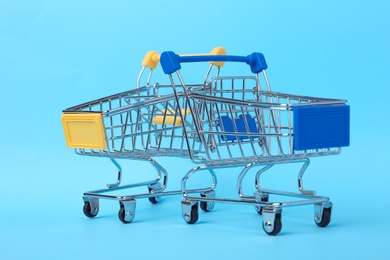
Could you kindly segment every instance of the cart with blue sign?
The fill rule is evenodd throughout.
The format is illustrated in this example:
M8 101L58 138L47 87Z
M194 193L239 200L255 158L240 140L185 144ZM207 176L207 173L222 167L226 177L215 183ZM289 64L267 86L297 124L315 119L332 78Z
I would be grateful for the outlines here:
M266 72L267 66L264 56L260 53L253 53L247 56L232 56L228 55L212 56L181 56L171 52L163 52L160 61L164 71L169 77L175 96L177 105L175 109L181 120L189 157L195 163L202 164L191 169L184 177L181 184L184 198L182 202L182 216L187 223L192 224L198 221L198 203L203 211L210 211L216 202L254 205L257 212L263 216L263 230L270 235L276 235L281 231L282 225L281 218L282 208L286 207L313 204L314 208L315 223L321 227L327 226L331 221L332 204L328 197L316 195L315 191L303 189L303 175L308 166L311 158L339 154L342 146L349 146L349 107L345 100L311 97L281 93L272 91ZM205 62L241 62L250 67L252 75L244 76L217 76L205 83L203 89L197 90L187 86L180 72L182 63ZM241 167L241 171L238 175L236 184L237 198L217 198L214 189L205 192L200 196L194 196L187 192L187 182L196 174L203 171L212 172L214 177L214 170L230 167ZM267 189L260 185L260 176L274 166L288 163L298 163L302 164L298 173L298 193ZM243 180L251 169L256 169L254 194L246 195L243 191ZM270 195L293 197L292 201L271 201ZM197 141L202 149L192 149Z
M148 198L153 203L157 203L159 197L168 195L183 194L182 217L189 224L197 223L199 216L198 207L206 212L211 211L217 203L228 203L252 205L263 218L262 225L265 232L270 235L277 235L282 229L282 208L303 205L314 205L314 219L317 226L324 227L331 223L332 203L328 197L317 195L315 191L303 188L303 176L310 162L310 158L339 154L342 146L349 146L349 107L346 100L293 95L272 91L266 72L267 64L263 55L256 52L246 56L227 55L224 51L217 51L209 55L181 55L168 51L158 56L149 54L153 63L145 66L154 69L159 61L165 74L169 76L169 84L163 85L149 83L131 90L63 110L62 121L68 146L76 149L76 154L109 158L118 167L118 181L104 189L84 193L84 212L87 217L97 216L100 199L112 199L120 202L119 219L126 224L134 219L136 198ZM260 177L275 165L300 164L297 181L298 191L294 192L269 189L260 184ZM140 160L152 164L157 171L157 178L149 181L121 186L121 168L116 159ZM195 165L182 178L180 190L166 191L167 171L156 161L156 157L176 157L189 159ZM240 168L236 182L237 196L233 198L217 197L217 176L215 169ZM207 61L211 64L205 78L200 84L187 84L181 74L182 64ZM220 76L220 68L227 62L231 62L251 72L244 76ZM189 181L203 171L211 178L211 184L205 188L189 189ZM106 193L145 185L149 191L141 194L121 195L111 195ZM243 181L251 171L255 171L254 189L251 194L244 194ZM217 67L215 77L209 78L212 66ZM292 200L273 200L273 196L287 198Z

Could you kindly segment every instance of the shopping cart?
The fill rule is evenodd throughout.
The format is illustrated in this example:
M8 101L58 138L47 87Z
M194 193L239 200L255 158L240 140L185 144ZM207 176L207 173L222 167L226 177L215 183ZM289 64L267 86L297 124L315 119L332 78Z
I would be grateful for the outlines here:
M170 85L150 84L153 70L157 67L160 57L157 52L147 52L142 63L143 66L137 81L137 87L134 89L81 104L64 110L61 116L67 147L75 148L75 152L80 155L109 158L116 167L118 171L116 183L107 184L106 188L83 193L84 206L83 211L86 216L92 218L99 213L99 199L107 199L119 201L120 207L118 217L124 223L130 223L135 218L136 199L143 198L148 198L151 203L156 204L162 196L182 194L182 190L166 191L168 173L154 158L161 156L168 156L187 157L191 155L187 148L191 139L195 140L195 135L185 130L195 128L195 122L179 117L179 107L189 111L185 103L188 101L179 94L174 94ZM116 159L125 159L142 161L151 164L157 173L154 179L125 185L121 184L122 180L122 168ZM129 195L117 195L118 190L134 190L140 187L147 187L147 193L133 193ZM206 74L206 81L214 66L217 76L220 68L223 64L219 62L211 62ZM205 192L215 188L215 182L209 187L186 191L199 193L206 197ZM211 55L226 54L224 48L218 47L212 50ZM191 149L191 151L201 150L201 144L197 141ZM203 88L204 84L190 85L192 89ZM141 87L141 81L146 77L146 84ZM211 176L214 182L216 178L211 170ZM144 73L149 68L149 74ZM183 123L187 128L183 129ZM186 138L182 139L185 133Z
M185 142L182 147L181 154L187 149L186 154L194 163L202 164L193 168L183 177L181 185L184 198L182 202L182 216L187 223L194 224L198 219L198 203L203 211L210 211L216 202L220 202L253 205L258 213L263 216L263 230L270 235L276 235L282 230L281 214L284 207L313 204L314 208L315 223L321 227L327 226L331 221L332 204L329 198L317 195L314 191L303 189L303 176L310 162L310 157L333 155L340 154L342 146L349 146L349 107L344 100L291 95L272 91L266 73L267 65L262 53L253 53L247 56L232 56L228 55L212 56L180 56L172 52L163 52L160 61L165 74L169 76L176 100L174 111L180 122ZM206 82L201 90L196 90L186 85L180 72L182 62L224 62L239 62L248 64L253 74L246 76L217 76ZM288 163L297 163L302 164L298 173L298 192L279 191L263 188L260 184L260 176L274 166ZM238 176L236 185L238 198L218 198L215 194L216 179L214 170L228 167L242 167L242 171ZM203 191L201 196L191 195L187 183L195 174L204 171L211 172L215 179L211 189ZM249 195L243 193L243 180L250 170L256 170L255 179L255 192ZM287 201L270 201L270 195L291 199ZM260 86L266 86L265 90Z

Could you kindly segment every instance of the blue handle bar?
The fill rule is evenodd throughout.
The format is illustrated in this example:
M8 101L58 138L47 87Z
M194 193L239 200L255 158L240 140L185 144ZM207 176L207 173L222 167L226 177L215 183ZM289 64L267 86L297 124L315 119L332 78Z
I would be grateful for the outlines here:
M263 54L255 52L247 56L220 55L207 55L185 56L180 56L171 51L166 51L161 54L160 58L160 62L162 67L165 74L171 74L176 71L181 69L180 63L191 62L240 62L245 63L249 65L253 73L258 73L268 68Z

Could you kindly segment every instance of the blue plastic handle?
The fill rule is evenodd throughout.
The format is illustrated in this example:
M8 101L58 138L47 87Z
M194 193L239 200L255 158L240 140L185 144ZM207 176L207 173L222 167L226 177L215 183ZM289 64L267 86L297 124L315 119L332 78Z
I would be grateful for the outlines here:
M247 56L220 55L207 55L185 56L180 56L171 51L166 51L161 54L160 58L160 62L162 67L165 74L171 74L176 71L181 69L180 63L191 62L240 62L245 63L249 65L253 73L258 73L268 68L263 54L255 52Z

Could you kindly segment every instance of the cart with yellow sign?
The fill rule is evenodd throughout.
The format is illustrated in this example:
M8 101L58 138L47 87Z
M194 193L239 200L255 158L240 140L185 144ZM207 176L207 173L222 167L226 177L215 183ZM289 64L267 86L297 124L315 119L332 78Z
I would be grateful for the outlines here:
M76 149L76 154L109 158L118 167L118 178L116 183L107 185L107 188L84 193L84 214L89 217L97 216L100 198L120 201L119 219L127 224L134 219L136 199L147 198L153 203L157 203L159 196L182 194L182 218L189 224L197 223L199 216L197 207L208 213L218 202L252 205L263 218L263 230L270 235L277 235L282 229L281 214L284 207L314 205L314 221L320 227L326 227L331 221L332 203L328 197L316 195L315 191L303 189L303 176L310 162L310 158L339 154L342 146L349 146L349 107L346 100L301 96L272 91L266 73L267 65L263 54L255 52L246 56L228 56L222 48L215 48L211 55L178 55L171 51L158 54L153 52L147 53L138 83L145 67L150 69L147 84L131 90L63 110L62 121L68 146ZM283 191L264 188L260 183L261 176L274 166L292 163L301 165L298 175L298 192ZM121 185L122 170L116 159L141 160L149 163L158 171L155 179L139 183ZM168 172L154 159L164 156L190 159L197 166L189 170L182 179L180 190L166 191ZM224 198L216 196L217 175L213 170L242 167L236 182L237 198ZM210 62L210 66L202 83L198 84L187 84L181 74L181 63ZM249 66L251 73L245 76L220 76L219 70L227 62L243 63ZM151 73L159 61L170 81L169 85L150 84ZM207 172L212 180L209 187L189 189L188 181L201 172ZM255 170L254 193L245 195L242 182L251 170ZM127 195L111 195L110 192L146 186L149 192ZM217 67L217 75L209 79L212 67ZM272 196L294 199L270 200Z
M181 190L166 191L168 172L154 158L162 156L189 157L186 141L195 140L195 136L187 136L187 139L183 139L184 131L182 127L183 123L178 111L178 107L185 107L185 99L177 100L170 85L150 84L153 70L157 67L160 57L157 52L152 51L147 53L142 63L143 67L138 78L137 85L134 89L95 100L63 110L61 117L67 146L74 149L78 155L109 158L117 168L118 172L116 183L107 184L106 188L85 192L83 196L84 204L83 212L86 216L92 218L98 215L99 209L99 199L107 199L119 201L120 205L118 216L123 223L130 223L135 218L136 199L143 198L148 198L151 203L156 204L162 196L182 194ZM136 160L151 164L156 171L156 178L131 184L122 184L122 168L117 159ZM190 190L207 197L207 191L213 190L216 184L213 172L211 172L213 182L210 187ZM117 191L125 190L127 191L141 187L147 187L147 193L132 193L124 195L116 195ZM206 79L214 66L219 74L220 63L211 63L206 74ZM225 50L221 47L217 47L208 55L225 54ZM144 72L149 69L146 85L141 86L140 81L145 77ZM202 88L204 83L191 85L194 88ZM194 127L195 123L187 121L185 126ZM191 148L201 150L202 146Z

